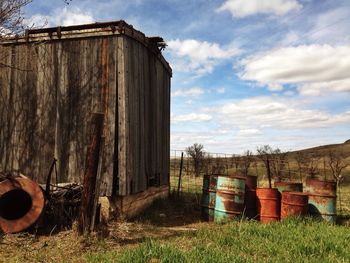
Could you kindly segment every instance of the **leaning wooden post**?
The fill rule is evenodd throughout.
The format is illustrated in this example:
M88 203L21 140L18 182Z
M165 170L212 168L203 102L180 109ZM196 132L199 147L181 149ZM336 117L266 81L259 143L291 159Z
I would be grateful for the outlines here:
M92 113L92 128L91 143L87 153L86 166L83 183L83 191L81 201L80 212L78 222L78 230L79 234L88 234L93 229L94 225L94 220L96 212L95 209L99 196L98 197L100 183L97 182L98 170L100 155L101 144L103 131L104 117L104 113Z

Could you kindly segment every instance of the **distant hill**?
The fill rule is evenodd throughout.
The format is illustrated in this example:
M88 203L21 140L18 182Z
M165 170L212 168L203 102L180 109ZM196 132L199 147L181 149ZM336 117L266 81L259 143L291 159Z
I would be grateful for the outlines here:
M342 151L347 157L350 157L350 140L348 140L343 143L338 144L334 144L319 146L311 148L303 149L304 150L294 151L290 153L292 154L297 152L301 152L309 154L315 154L319 156L323 156L327 155L329 151L333 151L338 152Z

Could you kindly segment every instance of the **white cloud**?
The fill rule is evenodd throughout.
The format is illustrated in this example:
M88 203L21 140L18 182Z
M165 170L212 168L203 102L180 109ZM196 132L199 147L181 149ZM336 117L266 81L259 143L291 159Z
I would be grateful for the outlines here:
M217 87L216 92L220 94L224 94L225 92L225 88L223 87L219 88L218 89Z
M167 42L168 46L168 50L171 55L172 64L175 69L179 71L186 72L193 72L197 75L202 75L206 73L211 73L214 69L214 67L220 63L233 57L241 52L239 48L234 46L222 47L218 44L205 41L202 42L197 40L191 39L182 40L176 39Z
M10 30L6 28L0 26L0 36L8 36L13 34L14 33Z
M32 16L32 17L25 21L27 25L34 25L34 27L42 27L47 25L50 26L65 26L81 24L86 24L95 22L95 20L90 12L84 11L79 8L67 7L62 8L64 9L55 9L50 15L36 14Z
M217 119L224 129L233 129L239 127L244 127L243 130L252 132L256 130L260 130L265 128L282 129L301 129L324 128L331 127L338 124L345 124L350 122L350 111L337 114L333 114L323 111L312 109L308 109L300 102L279 97L254 97L252 98L244 99L237 102L232 102L226 103L219 107L208 109L204 112L212 112L213 118Z
M244 17L252 15L261 14L272 14L280 16L294 10L298 10L302 8L302 5L296 0L226 0L217 10L218 12L227 11L231 13L233 17Z
M306 34L305 34L308 39L313 42L332 43L340 44L341 43L349 43L350 38L349 35L349 19L350 11L348 7L340 7L333 9L328 10L325 12L321 13L313 19L314 24L310 31Z
M240 77L245 80L255 81L260 85L266 85L272 91L281 90L282 86L286 84L293 84L298 86L302 95L316 95L322 92L327 92L350 91L350 46L338 46L334 47L329 45L300 45L302 46L281 48L262 53L257 54L241 61L243 68Z
M171 117L171 121L172 123L187 122L203 122L210 121L212 118L212 116L207 114L199 113L189 113L191 114L177 115L172 115Z
M186 89L179 89L173 92L172 95L174 97L196 97L201 95L204 94L204 90L202 88L198 87L192 87L194 88Z
M251 137L252 136L261 135L262 133L259 129L255 129L251 128L252 129L243 129L239 130L239 133L238 131L237 136L243 137L247 137L247 136Z
M173 126L171 138L171 147L177 149L182 149L196 142L202 143L208 151L217 152L239 153L249 149L254 150L259 146L266 144L286 150L307 148L323 144L335 143L340 140L345 140L344 131L343 127L347 127L350 122L350 110L338 113L331 113L325 110L319 110L309 107L310 103L309 99L305 99L273 96L267 97L262 96L233 101L225 102L222 104L205 108L200 108L197 112L186 115L172 116L172 124ZM195 120L208 119L212 128L205 131L201 129L196 129L194 125L187 129L176 129L177 123L182 121L187 122L186 125L190 125ZM208 126L206 124L197 124L202 125Z

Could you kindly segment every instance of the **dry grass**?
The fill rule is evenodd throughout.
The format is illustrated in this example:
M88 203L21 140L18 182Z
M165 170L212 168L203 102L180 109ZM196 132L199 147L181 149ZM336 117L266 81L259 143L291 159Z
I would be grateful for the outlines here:
M192 198L190 203L171 199L167 201L158 201L148 210L143 214L131 221L111 222L108 226L108 236L104 233L99 232L89 237L84 237L78 236L75 230L68 230L57 233L59 234L38 236L28 233L22 233L9 235L5 235L0 238L0 262L86 262L90 255L109 253L119 253L126 249L130 249L149 239L158 240L164 240L182 235L184 233L194 231L202 224L199 217L200 212L198 207L192 203Z

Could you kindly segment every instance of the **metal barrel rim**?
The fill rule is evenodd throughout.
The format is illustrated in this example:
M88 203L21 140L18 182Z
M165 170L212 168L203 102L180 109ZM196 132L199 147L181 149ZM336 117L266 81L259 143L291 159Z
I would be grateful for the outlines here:
M286 202L281 202L281 204L289 205L293 206L297 206L304 207L306 205L307 205L307 203L305 204L296 203Z
M203 188L202 187L202 192L215 193L216 193L216 191Z
M336 216L338 215L335 213L321 213L323 214L311 212L310 214L312 215L327 216L333 216L331 217Z
M244 193L235 192L231 191L220 190L216 191L216 193L229 194L229 195L240 196L244 196Z
M337 198L337 195L333 195L321 194L308 192L304 192L309 196L323 197L328 198Z
M242 213L240 212L233 211L218 209L216 208L213 210L227 214L241 215L240 214Z

